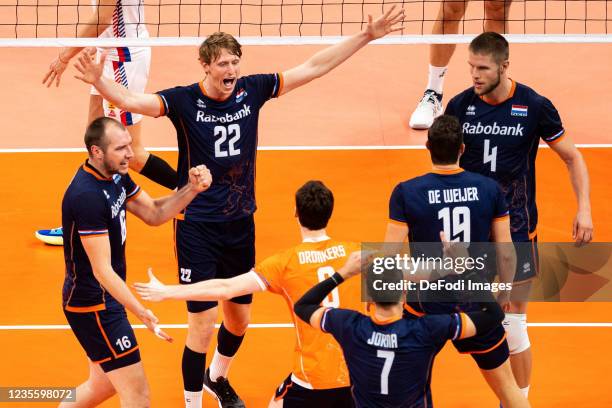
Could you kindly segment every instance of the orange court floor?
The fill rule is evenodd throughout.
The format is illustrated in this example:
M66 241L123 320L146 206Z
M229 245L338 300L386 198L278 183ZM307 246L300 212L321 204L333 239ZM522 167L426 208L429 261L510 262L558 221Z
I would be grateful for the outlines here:
M369 46L328 76L267 104L260 119L260 147L257 172L257 262L300 240L292 204L294 191L308 179L321 179L335 192L336 206L328 233L335 238L372 242L383 239L389 195L396 183L430 170L427 152L421 148L425 134L407 129L408 117L422 91L426 75L427 47L421 46ZM52 49L0 49L0 60L16 62L0 64L0 88L5 96L0 102L3 135L0 139L0 226L0 253L4 264L0 276L0 386L75 386L87 377L86 357L69 329L54 326L66 324L61 308L61 287L64 277L62 248L44 246L32 236L35 229L59 226L61 196L85 154L64 149L81 147L87 109L87 86L73 79L74 69L67 70L60 88L47 90L40 84L46 68L57 52ZM612 56L608 45L513 45L510 65L514 78L535 88L555 103L573 140L580 145L590 171L595 238L599 243L612 241L611 190L608 165L612 162L612 148L598 145L611 142L608 96L612 93L612 81L590 79L607 78ZM533 323L558 323L562 325L530 327L534 358L534 370L530 399L534 407L612 407L608 376L612 369L608 346L612 341L612 327L570 327L568 323L612 323L612 303L531 303L528 320ZM289 313L282 298L269 294L255 295L252 323L270 325L250 329L231 369L230 380L250 407L264 407L290 369L295 337ZM576 204L565 166L550 149L542 148L537 159L537 191L540 214L539 239L546 242L569 241ZM498 407L472 360L447 346L437 359L433 373L434 404L440 407ZM136 329L154 407L182 407L181 356L186 329L168 329L176 341L170 345L144 330ZM127 249L128 283L145 280L147 267L151 266L162 281L175 282L177 273L173 254L171 224L152 229L131 216ZM155 48L149 91L198 81L201 76L193 47ZM281 71L301 62L319 47L245 47L242 74ZM144 119L143 128L146 146L176 146L173 130L167 119ZM461 45L452 63L445 94L450 96L469 86L465 47ZM164 325L186 323L185 307L180 301L149 305ZM136 175L135 179L153 196L165 194L164 189ZM313 148L283 150L274 146L325 146L348 146L347 150ZM0 403L0 407L54 406L50 404ZM162 151L161 156L176 164L176 151ZM116 397L102 406L119 406ZM205 397L204 407L215 406L210 398ZM392 148L398 145L412 145L409 149Z

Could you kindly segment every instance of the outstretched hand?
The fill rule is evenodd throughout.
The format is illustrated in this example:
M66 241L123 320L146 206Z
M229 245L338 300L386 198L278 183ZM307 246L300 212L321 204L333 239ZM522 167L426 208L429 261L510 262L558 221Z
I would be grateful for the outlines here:
M135 289L137 293L142 299L147 301L158 302L164 300L165 290L166 292L166 286L154 276L151 268L148 269L148 274L150 281L146 283L137 282L133 284L133 288Z
M60 83L62 75L65 70L68 66L69 60L65 61L61 59L61 55L58 54L57 58L49 65L48 71L43 79L42 84L49 88L55 81L55 86L58 87Z
M92 85L102 77L104 64L109 51L105 51L101 54L99 62L95 63L95 49L88 48L79 54L77 62L75 63L75 67L80 73L80 75L74 75L75 78Z
M171 343L174 340L169 335L159 328L158 324L159 320L153 313L151 310L147 309L139 317L146 327L158 337Z
M368 24L366 28L366 33L370 36L372 40L380 38L392 32L400 31L405 27L401 26L395 26L404 20L405 14L404 9L401 9L395 13L396 6L394 5L381 16L374 20L372 16L368 14Z

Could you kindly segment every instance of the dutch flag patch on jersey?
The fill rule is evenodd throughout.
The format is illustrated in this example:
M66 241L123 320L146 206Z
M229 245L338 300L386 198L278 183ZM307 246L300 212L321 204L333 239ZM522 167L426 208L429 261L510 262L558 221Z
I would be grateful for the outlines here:
M245 90L241 88L237 93L236 96L236 103L240 103L244 98L246 95L247 97L247 93Z
M511 116L515 116L526 117L528 114L528 107L523 105L512 105L511 112Z

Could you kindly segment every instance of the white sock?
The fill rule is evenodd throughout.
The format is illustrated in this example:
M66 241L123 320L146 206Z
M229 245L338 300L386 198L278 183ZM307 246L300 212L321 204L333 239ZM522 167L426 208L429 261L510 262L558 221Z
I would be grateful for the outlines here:
M193 392L184 390L185 408L201 408L202 406L202 391L197 392Z
M430 65L429 66L428 82L427 89L433 90L441 95L443 92L443 88L445 75L447 71L447 67L437 67Z
M229 370L233 357L228 357L223 355L218 352L218 349L215 349L215 352L213 358L209 367L210 373L209 371L210 379L214 382L219 377L227 378Z
M520 388L520 390L526 398L528 397L530 386L526 386L528 387Z

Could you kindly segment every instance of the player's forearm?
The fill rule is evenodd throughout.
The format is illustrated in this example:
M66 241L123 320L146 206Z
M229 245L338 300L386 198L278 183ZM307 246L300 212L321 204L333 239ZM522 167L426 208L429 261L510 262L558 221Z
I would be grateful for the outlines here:
M129 289L126 284L115 272L109 264L108 266L96 269L94 269L94 275L101 285L107 291L120 303L128 310L140 318L144 314L146 309L144 307L136 298Z
M211 279L213 280L204 281L186 285L168 285L164 294L164 299L179 300L204 301L208 301L227 300L237 296L243 295L245 293L236 293L229 287L224 279Z
M166 222L178 214L182 210L195 198L198 193L196 189L191 184L187 184L175 193L171 195L154 200L153 201L154 205L150 212L143 219L148 225L157 226Z
M343 282L343 277L338 273L336 273L329 278L317 284L304 294L294 305L294 311L299 318L310 324L310 319L314 312L319 308L321 303L333 289Z
M132 92L125 87L108 78L101 76L97 81L93 83L94 87L97 89L101 96L112 104L126 111L137 113L146 114L146 113L139 111L135 96Z
M514 277L516 270L516 252L512 243L496 243L497 265L500 282L505 283L511 283L514 281Z
M586 211L591 212L590 195L590 184L587 166L582 155L578 150L571 158L565 160L569 173L573 189L577 199L578 207L578 211Z

